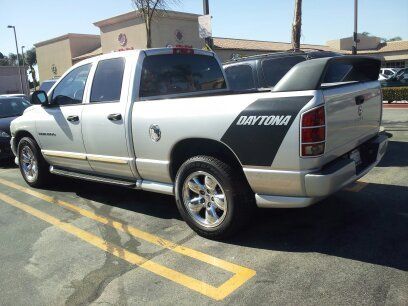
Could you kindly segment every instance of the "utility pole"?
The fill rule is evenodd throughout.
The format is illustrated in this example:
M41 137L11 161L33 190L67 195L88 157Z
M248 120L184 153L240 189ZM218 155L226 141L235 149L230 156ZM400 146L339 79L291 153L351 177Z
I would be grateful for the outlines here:
M209 5L209 0L203 0L203 7L204 15L208 15L210 14ZM211 50L213 47L213 41L211 37L206 37L205 40L206 45L210 47Z
M357 54L358 36L358 0L354 0L354 26L353 39L352 54L355 55Z
M292 38L291 36L293 52L294 51L296 52L300 50L301 29L302 25L302 0L295 0L294 19L292 27Z
M21 47L22 57L22 63L24 67L25 65L25 61L24 52L25 46L23 46Z
M14 35L16 48L17 56L17 65L19 73L20 80L21 92L22 93L24 94L23 84L22 73L21 75L20 59L18 47L17 37L16 32L15 26L9 25L8 24L7 28L12 28L14 31Z

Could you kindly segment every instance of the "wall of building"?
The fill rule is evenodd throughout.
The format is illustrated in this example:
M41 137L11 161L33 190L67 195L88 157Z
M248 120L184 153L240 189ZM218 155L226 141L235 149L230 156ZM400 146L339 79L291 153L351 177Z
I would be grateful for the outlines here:
M125 48L129 48L140 49L146 48L146 32L144 23L141 18L135 18L133 19L111 25L102 26L100 29L102 52L107 53ZM126 34L127 42L125 46L121 46L118 40L119 34Z
M171 17L160 17L152 23L152 47L158 48L165 47L169 45L175 46L178 45L186 45L201 49L204 45L204 41L199 38L198 17L194 18L178 18L173 16ZM178 39L177 36L180 38L182 39Z
M69 38L62 40L58 41L48 44L36 47L37 61L39 73L39 78L41 82L45 80L50 79L56 76L60 76L68 69L72 66L72 57L70 43ZM55 74L52 69L53 64L56 68Z
M71 54L72 58L88 53L100 47L101 45L101 39L99 35L98 36L94 35L83 35L79 36L74 36L70 37Z
M378 46L381 42L381 38L373 36L366 36L359 34L358 37L359 40L358 47L359 50L372 50L377 49ZM341 39L328 41L326 44L330 47L337 50L346 50L351 51L352 49L353 43L354 45L353 37L346 37L348 38L343 38Z
M29 87L27 75L26 71L27 71L26 67L20 67L20 71L22 76L23 86L23 92L21 92L21 82L19 72L19 67L9 66L0 66L0 94L12 94L23 93L29 96Z

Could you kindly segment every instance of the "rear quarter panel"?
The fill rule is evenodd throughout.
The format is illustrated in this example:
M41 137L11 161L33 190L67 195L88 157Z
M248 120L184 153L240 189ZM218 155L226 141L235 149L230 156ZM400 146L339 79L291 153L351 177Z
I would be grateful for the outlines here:
M236 123L237 117L254 102L264 99L298 96L313 95L314 92L294 92L292 93L258 93L205 97L160 100L140 101L134 103L132 117L132 134L135 151L138 170L142 178L167 182L171 181L168 168L173 147L181 140L191 138L203 138L220 141L231 126ZM149 134L149 127L154 124L158 125L161 131L161 139L157 142L152 141ZM289 140L291 143L290 150L294 147L295 162L299 159L298 150L298 142L296 138ZM250 145L249 139L243 136L241 142ZM294 120L291 127L295 126L298 130L298 123ZM254 156L259 153L255 147L253 152ZM271 163L266 167L271 168ZM269 150L266 146L263 150ZM273 126L267 127L273 129ZM256 133L252 135L256 137ZM159 173L167 173L165 175Z

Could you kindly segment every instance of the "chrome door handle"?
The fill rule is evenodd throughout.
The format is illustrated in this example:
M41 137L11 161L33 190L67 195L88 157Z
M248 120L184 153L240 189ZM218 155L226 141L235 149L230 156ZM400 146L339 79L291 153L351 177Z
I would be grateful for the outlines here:
M78 122L79 120L79 116L73 115L69 116L67 118L68 121L73 122Z
M108 120L113 121L118 121L122 120L122 115L120 114L111 114L107 116Z

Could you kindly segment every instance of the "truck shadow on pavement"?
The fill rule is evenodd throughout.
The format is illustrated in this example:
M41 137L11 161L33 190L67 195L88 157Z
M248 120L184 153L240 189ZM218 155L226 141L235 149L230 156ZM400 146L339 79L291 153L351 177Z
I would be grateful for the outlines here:
M323 201L308 208L300 209L285 209L257 210L251 224L241 230L235 237L228 239L225 243L260 249L290 252L315 252L408 271L408 187L378 184L370 184L358 193L343 190ZM181 220L173 198L168 196L108 186L103 188L98 184L64 180L64 184L56 184L54 190L75 192L79 196L84 199L158 218Z
M408 142L394 141L389 141L388 145L387 152L384 159L379 163L378 167L404 167L408 166Z
M315 205L305 209L265 210L256 214L256 220L248 229L228 242L235 244L250 247L289 252L315 252L403 270L408 270L408 187L377 184L371 184L362 191L358 193L342 191Z

